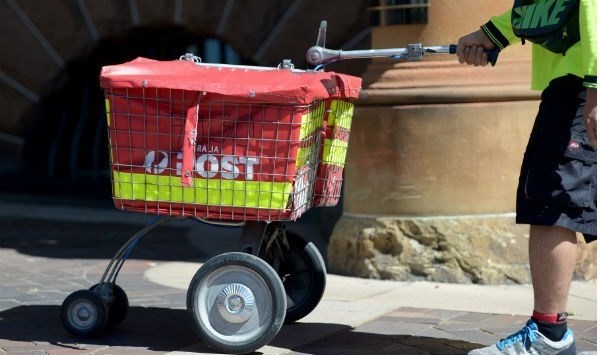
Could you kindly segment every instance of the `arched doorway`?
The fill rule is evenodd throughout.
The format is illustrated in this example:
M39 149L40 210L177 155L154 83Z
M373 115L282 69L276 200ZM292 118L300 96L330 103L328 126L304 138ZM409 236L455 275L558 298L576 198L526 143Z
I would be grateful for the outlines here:
M118 36L99 41L94 49L84 58L68 63L56 79L49 83L47 89L51 94L43 98L25 122L23 159L25 174L20 174L11 185L17 189L21 186L31 192L45 192L50 191L54 194L76 193L77 195L110 196L107 140L103 93L99 84L99 74L102 66L122 63L140 56L160 60L171 60L189 52L201 57L204 62L253 65L252 61L240 57L232 46L218 38L203 37L180 27L147 27L133 29Z
M82 185L83 193L91 192L87 181L94 182L107 160L104 133L98 134L99 116L92 117L91 111L102 112L97 78L101 65L118 63L141 56L157 59L175 59L191 49L206 62L237 63L275 66L284 59L292 59L297 68L308 69L304 57L307 48L314 44L320 19L329 20L328 46L341 49L368 48L370 30L366 10L367 0L349 3L338 0L327 2L262 0L252 4L240 1L206 2L182 0L159 0L150 2L110 0L102 3L85 0L73 2L41 2L8 0L0 5L0 13L7 30L0 35L0 47L4 48L0 63L0 104L3 108L3 115L0 119L0 191L52 194L75 191ZM332 64L328 69L361 76L367 62L346 61Z

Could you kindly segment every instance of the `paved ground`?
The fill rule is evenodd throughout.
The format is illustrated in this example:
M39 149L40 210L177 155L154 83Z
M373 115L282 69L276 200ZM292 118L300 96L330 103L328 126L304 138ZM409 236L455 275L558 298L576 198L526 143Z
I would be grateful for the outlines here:
M185 310L186 285L197 268L208 258L222 251L232 251L237 231L177 222L158 228L145 237L122 270L117 282L128 294L130 305L128 316L120 326L99 338L90 340L72 338L62 327L59 318L60 305L66 296L76 290L88 288L98 281L109 259L122 243L141 228L147 218L118 211L80 207L0 202L0 354L166 354L213 353L195 334L191 317ZM330 355L337 354L463 354L470 349L489 344L521 327L530 308L527 298L531 289L527 286L507 286L493 287L421 283L389 282L328 275L328 283L323 300L309 316L297 323L284 326L272 343L260 349L257 353ZM597 350L596 283L575 283L569 308L575 313L568 322L575 331L579 351Z

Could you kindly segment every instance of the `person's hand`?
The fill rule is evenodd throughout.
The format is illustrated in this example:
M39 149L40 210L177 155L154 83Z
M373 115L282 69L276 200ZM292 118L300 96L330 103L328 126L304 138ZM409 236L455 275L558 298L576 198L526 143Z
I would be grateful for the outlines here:
M588 137L594 149L597 149L597 119L596 115L597 109L597 90L589 87L586 91L586 100L584 108L584 117L585 125Z
M488 64L488 59L485 50L491 50L495 48L494 44L485 33L483 30L479 29L479 30L462 37L458 40L456 53L460 64L464 63L475 66L484 66Z

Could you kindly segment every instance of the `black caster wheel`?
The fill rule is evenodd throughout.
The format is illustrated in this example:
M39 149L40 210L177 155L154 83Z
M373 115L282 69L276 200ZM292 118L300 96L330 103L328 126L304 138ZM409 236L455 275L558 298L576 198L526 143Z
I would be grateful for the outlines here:
M100 298L106 302L108 310L108 316L105 329L111 329L122 323L128 312L129 305L127 296L124 290L116 284L106 283L101 284L96 284L89 289L97 294ZM98 288L102 284L102 288L98 289Z
M278 272L283 282L287 298L287 307L285 321L287 323L294 322L304 317L314 310L322 298L326 284L326 268L325 263L317 247L311 242L307 242L301 237L291 232L285 231L289 246L289 250L285 254L285 258L281 262L280 268Z
M191 281L187 295L187 307L193 317L197 331L202 339L210 346L221 352L235 354L253 352L271 341L279 331L284 321L286 308L286 297L282 282L274 270L263 260L250 254L231 252L213 257L198 270Z
M91 290L81 290L73 293L66 298L62 304L60 313L62 322L65 329L75 336L84 337L93 337L99 335L105 328L107 321L107 310L105 305L99 296Z

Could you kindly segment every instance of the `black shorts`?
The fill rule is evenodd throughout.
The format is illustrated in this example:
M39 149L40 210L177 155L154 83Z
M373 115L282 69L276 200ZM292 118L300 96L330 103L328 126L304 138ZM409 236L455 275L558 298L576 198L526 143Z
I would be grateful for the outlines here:
M553 80L543 93L539 109L529 140L522 164L517 193L516 222L522 224L553 226L560 226L583 234L587 242L595 240L597 232L596 211L596 152L589 142L585 128L583 117L585 98L585 89L580 78L570 75Z

